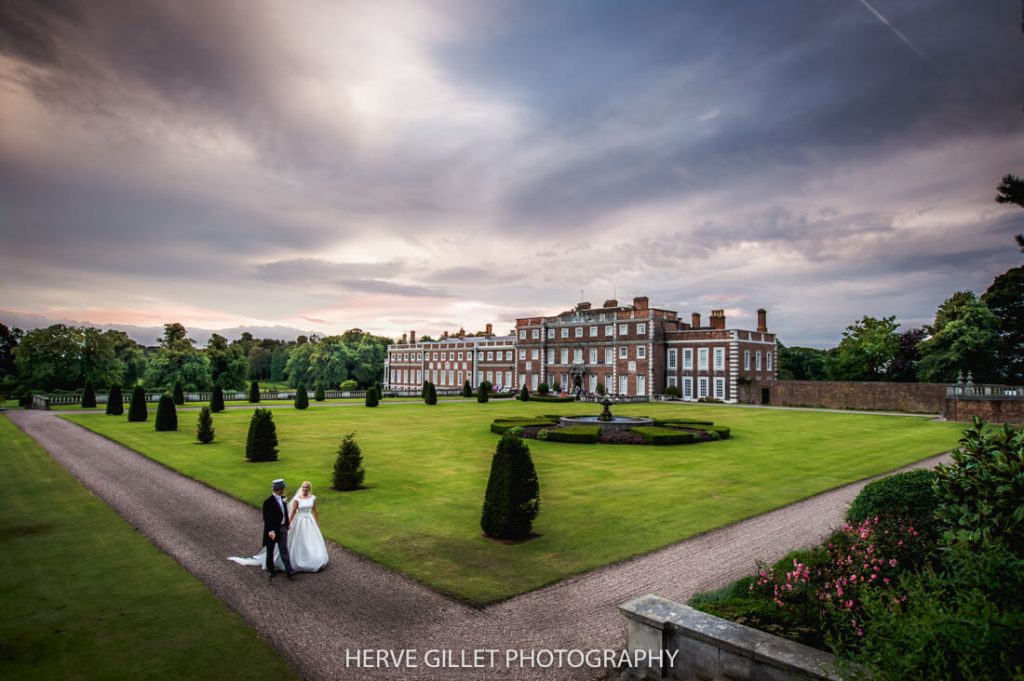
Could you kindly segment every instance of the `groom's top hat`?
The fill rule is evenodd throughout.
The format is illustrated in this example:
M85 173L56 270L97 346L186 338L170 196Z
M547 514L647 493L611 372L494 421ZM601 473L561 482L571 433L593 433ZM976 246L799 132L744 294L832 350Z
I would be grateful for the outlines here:
M280 489L284 489L286 485L284 479L275 479L272 483L272 489L276 490Z

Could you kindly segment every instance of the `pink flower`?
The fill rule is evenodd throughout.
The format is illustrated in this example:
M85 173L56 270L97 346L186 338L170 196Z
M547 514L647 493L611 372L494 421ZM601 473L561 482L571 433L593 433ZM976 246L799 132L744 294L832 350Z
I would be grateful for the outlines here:
M897 563L897 560L895 559L890 559L889 562L890 567L896 567Z

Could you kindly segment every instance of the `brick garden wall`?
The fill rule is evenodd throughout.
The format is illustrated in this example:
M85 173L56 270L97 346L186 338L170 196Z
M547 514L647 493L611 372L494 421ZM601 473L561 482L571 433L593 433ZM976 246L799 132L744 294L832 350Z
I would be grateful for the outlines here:
M844 382L836 381L775 381L771 382L757 382L739 386L739 400L746 403L762 404L762 387L769 390L769 403L773 405L813 407L938 414L944 411L946 384L928 383Z
M1024 400L998 399L960 399L953 398L946 400L944 415L947 420L954 421L971 421L976 415L986 422L997 423L1024 424Z

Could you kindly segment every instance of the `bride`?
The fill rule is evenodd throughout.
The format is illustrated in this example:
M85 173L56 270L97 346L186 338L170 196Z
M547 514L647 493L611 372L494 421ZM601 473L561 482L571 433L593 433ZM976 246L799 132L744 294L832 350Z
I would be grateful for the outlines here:
M315 496L311 492L311 482L303 481L299 492L291 501L289 515L289 529L287 542L291 565L295 572L316 572L324 568L328 562L328 553L320 528ZM252 558L230 557L230 560L242 565L253 566L257 565L266 567L266 546ZM279 553L275 558L275 565L278 570L285 570Z

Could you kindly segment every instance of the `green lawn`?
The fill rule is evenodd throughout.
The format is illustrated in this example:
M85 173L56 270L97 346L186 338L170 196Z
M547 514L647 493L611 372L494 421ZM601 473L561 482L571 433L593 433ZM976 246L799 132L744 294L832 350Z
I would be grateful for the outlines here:
M480 537L479 515L496 436L488 431L491 420L500 416L597 412L594 405L505 402L420 404L390 404L386 400L380 408L351 407L273 411L281 444L281 459L276 463L248 464L242 454L250 410L228 411L215 416L216 443L206 446L194 444L195 413L182 413L177 433L155 433L152 422L129 424L125 418L82 413L66 417L255 506L266 496L270 479L285 476L294 490L303 479L310 479L320 500L323 531L332 540L438 589L478 604L499 600L605 564L638 555L694 535L952 448L963 425L931 422L923 418L736 408L710 405L645 404L616 407L615 413L712 420L732 428L731 440L670 447L583 445L529 441L541 484L541 510L534 529L541 537L518 545L499 545ZM367 489L344 494L327 489L339 441L351 429L363 449Z
M0 514L0 530L5 541L0 557L0 594L4 606L0 623L0 677L34 679L103 678L206 678L230 659L230 678L297 678L293 671L237 616L229 611L206 587L129 526L116 513L93 496L8 419L0 415L0 439L3 443L7 513Z

